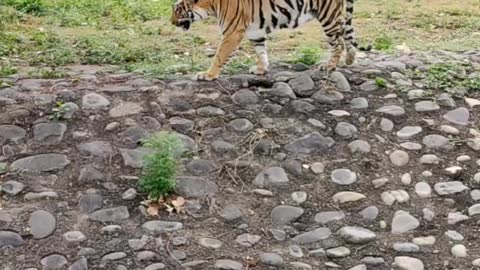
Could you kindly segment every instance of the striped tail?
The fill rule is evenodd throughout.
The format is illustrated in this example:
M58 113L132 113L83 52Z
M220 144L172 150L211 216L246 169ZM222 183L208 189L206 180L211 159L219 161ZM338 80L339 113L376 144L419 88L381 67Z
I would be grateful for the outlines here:
M369 51L373 48L370 44L365 47L360 47L356 41L355 40L355 31L353 25L353 20L354 4L354 0L346 0L346 19L344 27L344 38L348 49L349 45L353 46L361 51Z

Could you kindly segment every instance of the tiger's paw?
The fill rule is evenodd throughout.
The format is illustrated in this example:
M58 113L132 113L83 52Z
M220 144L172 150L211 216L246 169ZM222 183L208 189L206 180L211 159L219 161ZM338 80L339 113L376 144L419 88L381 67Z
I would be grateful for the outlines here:
M322 71L331 72L336 70L336 66L334 65L328 64L325 64L321 65L317 67L317 71Z
M264 68L259 68L258 66L254 66L250 68L249 72L252 74L257 75L259 76L264 75L266 74L268 70Z
M345 60L346 65L352 65L354 63L356 55L355 51L351 50L353 51L347 51L346 57Z
M214 76L207 72L200 72L199 74L198 72L195 78L198 81L212 81L217 79L218 78L218 74L217 76Z

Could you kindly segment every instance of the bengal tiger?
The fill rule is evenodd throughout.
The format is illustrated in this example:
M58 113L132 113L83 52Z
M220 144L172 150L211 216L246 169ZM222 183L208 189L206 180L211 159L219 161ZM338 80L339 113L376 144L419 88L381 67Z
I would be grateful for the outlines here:
M354 0L346 0L346 15L345 19L343 13L345 5L343 0L177 0L174 4L171 19L172 24L186 31L190 29L193 22L212 17L217 18L222 34L221 44L218 48L212 64L209 70L197 74L196 79L209 81L217 79L223 66L229 59L231 55L239 46L242 40L246 38L252 42L257 56L256 66L252 67L250 72L259 75L263 75L268 71L269 63L266 45L266 38L273 30L287 28L294 29L314 19L320 22L326 35L329 44L332 48L331 56L327 64L320 66L320 69L330 71L335 70L341 58L343 52L346 48L346 55L345 64L352 65L355 59L355 48L359 48L354 37L354 29L352 25Z

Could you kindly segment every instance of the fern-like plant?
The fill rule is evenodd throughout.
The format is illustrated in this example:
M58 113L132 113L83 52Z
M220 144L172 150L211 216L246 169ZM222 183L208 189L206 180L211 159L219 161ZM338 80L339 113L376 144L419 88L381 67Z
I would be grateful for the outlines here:
M174 133L160 132L143 141L143 146L152 150L152 153L145 156L142 175L139 182L139 186L142 191L148 194L149 198L153 200L157 200L174 192L176 184L176 177L178 169L179 150L182 146L181 140Z

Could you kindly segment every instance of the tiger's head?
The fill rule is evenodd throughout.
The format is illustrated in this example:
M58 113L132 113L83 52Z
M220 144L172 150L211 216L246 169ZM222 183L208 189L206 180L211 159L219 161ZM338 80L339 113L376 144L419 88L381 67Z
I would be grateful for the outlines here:
M209 14L206 9L201 7L201 2L205 2L205 0L177 0L173 6L171 18L171 23L176 26L181 28L185 31L189 30L193 22L207 18Z

